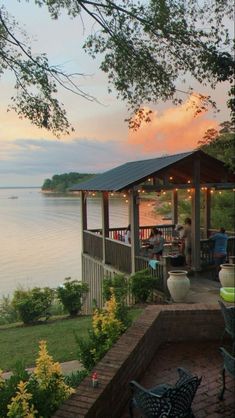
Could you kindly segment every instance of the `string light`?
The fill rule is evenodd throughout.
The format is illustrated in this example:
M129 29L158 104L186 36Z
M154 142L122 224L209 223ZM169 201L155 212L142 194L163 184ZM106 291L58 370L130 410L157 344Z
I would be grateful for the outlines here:
M142 191L139 189L138 192L139 193Z
M126 196L126 194L123 194L124 199Z
M94 193L92 193L92 196L96 196L96 194Z
M191 182L191 180L188 180L187 183L190 184Z
M129 202L127 198L125 201L125 203L128 203Z
M214 192L214 190L211 190L210 193L213 194Z
M111 193L111 196L114 196L114 193Z
M164 191L163 194L164 195L167 193Z
M149 177L148 182L151 182L151 178L150 179Z
M191 190L192 189L187 189L188 194Z
M170 175L169 180L173 180L173 176L171 176Z

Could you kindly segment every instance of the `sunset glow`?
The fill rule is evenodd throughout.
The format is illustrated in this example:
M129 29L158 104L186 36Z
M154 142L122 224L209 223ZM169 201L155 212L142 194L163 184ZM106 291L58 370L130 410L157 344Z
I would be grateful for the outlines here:
M192 104L196 101L199 106L201 100L193 94L191 97L180 106L168 108L161 112L155 111L152 116L152 121L149 123L144 123L137 132L130 131L128 137L128 143L137 145L145 154L152 153L171 153L180 152L196 148L198 141L203 137L206 130L210 128L217 128L218 124L215 120L209 119L205 111L195 116L195 108Z

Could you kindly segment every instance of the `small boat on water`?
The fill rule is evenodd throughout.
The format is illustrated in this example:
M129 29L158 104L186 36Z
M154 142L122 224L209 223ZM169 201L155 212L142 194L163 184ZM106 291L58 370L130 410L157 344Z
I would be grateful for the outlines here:
M7 198L9 199L18 199L18 196L11 196L9 197Z

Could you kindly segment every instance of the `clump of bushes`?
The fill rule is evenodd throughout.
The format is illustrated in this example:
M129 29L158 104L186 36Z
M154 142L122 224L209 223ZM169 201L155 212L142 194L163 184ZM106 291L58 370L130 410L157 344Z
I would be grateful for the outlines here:
M20 319L26 324L31 324L38 320L42 317L48 317L49 313L49 309L51 306L54 296L54 291L48 287L42 288L34 287L36 288L26 290L22 289L19 289L15 291L13 296L12 305L15 309L18 314Z
M41 341L39 345L39 353L34 373L30 373L24 370L23 366L17 368L12 376L8 379L4 380L1 376L0 370L0 418L4 418L8 417L13 418L19 417L22 418L48 418L52 416L65 399L66 400L74 390L69 386L66 383L61 370L60 364L53 361L52 357L48 353L45 341Z
M88 284L75 280L71 280L70 277L65 279L64 284L55 290L48 287L41 288L37 287L30 289L26 289L20 288L15 291L11 300L9 296L4 296L0 301L0 325L3 325L19 321L21 321L25 324L37 324L39 320L47 320L52 315L61 315L67 312L73 317L81 312L84 297L88 291Z
M88 287L87 283L81 282L77 280L73 280L69 277L65 279L65 283L57 288L57 296L63 305L66 311L68 311L71 316L76 316L81 310L83 302L84 295L88 292Z
M152 294L156 284L156 278L152 277L148 269L144 269L144 270L139 271L132 275L130 281L131 279L131 289L132 293L135 298L136 302L145 303L149 298Z

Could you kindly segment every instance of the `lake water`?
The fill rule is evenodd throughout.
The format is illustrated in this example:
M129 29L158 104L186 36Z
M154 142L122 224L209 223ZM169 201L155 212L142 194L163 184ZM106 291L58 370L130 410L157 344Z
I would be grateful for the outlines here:
M55 287L63 282L65 277L71 277L75 279L81 279L81 236L80 197L61 197L42 194L39 189L21 188L23 189L0 189L0 296L10 294L19 286L27 287L40 286L46 286ZM128 223L128 206L123 199L110 199L110 227L125 227ZM88 203L88 228L101 228L101 207L99 198L89 198ZM140 204L140 221L142 225L161 223L161 218L157 219L153 212L153 206L149 201Z

